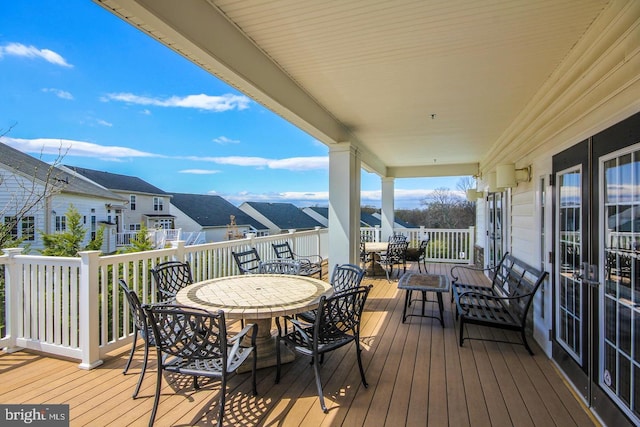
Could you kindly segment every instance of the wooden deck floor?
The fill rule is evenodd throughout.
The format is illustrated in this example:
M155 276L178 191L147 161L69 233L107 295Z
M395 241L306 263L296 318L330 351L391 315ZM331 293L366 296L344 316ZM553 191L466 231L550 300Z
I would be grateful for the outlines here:
M401 322L404 294L384 278L365 278L363 284L374 284L366 306L363 327L363 360L369 387L361 386L353 345L327 356L321 371L329 414L322 413L317 398L313 372L308 359L302 358L283 366L283 377L280 384L274 384L275 368L269 368L258 371L258 397L251 396L250 374L234 375L229 384L225 425L256 426L500 426L594 426L594 420L577 400L550 362L534 344L536 355L531 357L522 346L481 341L467 341L462 349L457 344L457 330L448 295L445 295L445 329L435 319L410 317L405 325ZM0 403L65 403L70 405L71 426L146 425L152 407L155 382L155 357L151 357L150 368L138 398L131 398L141 363L142 352L138 351L129 375L121 374L128 352L115 355L98 368L88 371L78 369L77 363L23 352L0 355ZM199 392L194 392L191 379L166 374L156 425L209 425L217 421L218 383L204 383ZM474 328L471 333L497 337L504 333L486 328ZM429 265L429 272L448 274L450 265ZM434 310L437 304L429 303L429 310ZM483 277L465 278L480 281Z

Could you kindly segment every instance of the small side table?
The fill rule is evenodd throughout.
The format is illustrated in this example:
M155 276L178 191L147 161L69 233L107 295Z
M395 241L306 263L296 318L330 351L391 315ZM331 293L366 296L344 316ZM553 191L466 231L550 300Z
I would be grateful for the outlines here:
M427 291L436 293L437 300L439 308L439 317L442 327L444 327L444 319L443 315L444 309L443 305L442 292L449 292L450 286L449 281L445 275L429 274L407 273L400 278L398 285L398 289L402 289L406 290L405 302L403 310L403 318L402 322L405 323L406 318L410 316L415 316L437 318L436 316L425 315L425 305L426 301L435 302L434 300L428 300L426 296ZM407 309L410 305L412 301L418 301L418 299L412 300L411 295L412 291L420 291L422 295L422 309L421 314L407 314Z

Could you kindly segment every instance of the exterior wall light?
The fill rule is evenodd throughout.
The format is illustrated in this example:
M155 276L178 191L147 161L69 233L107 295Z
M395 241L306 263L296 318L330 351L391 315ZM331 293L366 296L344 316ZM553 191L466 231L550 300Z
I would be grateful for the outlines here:
M503 188L511 188L516 187L518 182L529 182L531 179L531 167L530 165L524 168L516 169L513 163L505 164L497 166L495 174L496 176L496 186Z

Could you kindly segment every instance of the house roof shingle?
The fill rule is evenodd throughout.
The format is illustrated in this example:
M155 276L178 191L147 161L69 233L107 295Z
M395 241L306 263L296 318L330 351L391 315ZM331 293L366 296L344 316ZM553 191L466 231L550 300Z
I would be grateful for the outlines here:
M169 194L138 177L111 173L73 166L66 165L67 168L113 191L125 191L168 196Z
M230 215L235 215L235 220L237 225L247 225L252 227L257 230L265 230L268 228L220 196L212 195L204 195L180 193L173 193L171 203L203 227L220 226L225 226L230 224Z
M324 227L317 221L305 213L301 209L290 203L279 203L257 202L245 202L250 206L266 217L278 227L283 230L290 229L312 229L316 227Z

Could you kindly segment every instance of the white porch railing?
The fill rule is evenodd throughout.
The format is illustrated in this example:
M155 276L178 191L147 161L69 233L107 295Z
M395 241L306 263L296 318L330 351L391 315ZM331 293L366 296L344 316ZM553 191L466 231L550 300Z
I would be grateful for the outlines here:
M304 255L318 254L326 259L328 255L328 229L317 229L312 231L296 232L272 236L256 237L250 234L244 239L189 246L185 246L184 241L173 242L172 247L158 250L126 254L99 256L99 252L83 252L79 258L52 257L21 255L22 249L7 249L0 259L0 271L4 268L5 311L4 322L3 335L0 339L0 346L8 351L25 348L80 360L80 368L90 369L100 364L108 352L130 344L133 329L127 304L117 283L121 277L136 291L143 303L155 302L156 290L149 269L162 262L173 259L189 261L195 281L239 273L231 252L255 247L264 260L276 257L270 244L289 240L294 252ZM432 235L434 239L446 241L448 246L454 246L452 242L473 239L458 230L440 230L441 236ZM419 229L413 232L432 232L432 230Z
M426 251L426 261L431 262L462 263L473 264L473 251L475 244L475 227L470 227L467 229L432 229L421 227L419 228L395 228L393 233L405 235L409 242L409 248L418 248L422 239L429 237L429 244ZM374 228L368 227L366 228L361 228L361 239L368 241L381 241L381 230L378 226Z
M182 233L181 229L151 229L147 232L149 238L155 247L158 248L162 247L167 242L182 240ZM131 242L138 232L138 231L132 230L121 232L116 234L116 247L123 247L130 246Z

